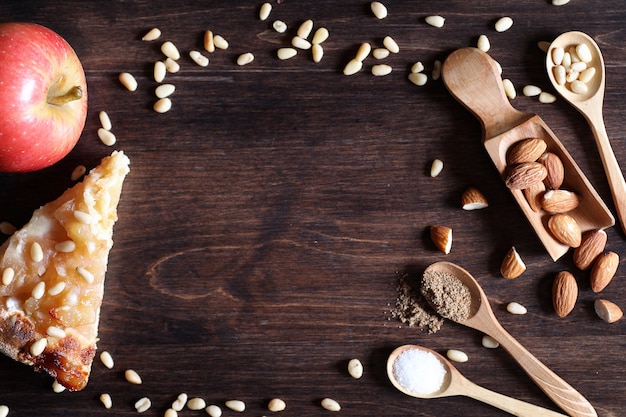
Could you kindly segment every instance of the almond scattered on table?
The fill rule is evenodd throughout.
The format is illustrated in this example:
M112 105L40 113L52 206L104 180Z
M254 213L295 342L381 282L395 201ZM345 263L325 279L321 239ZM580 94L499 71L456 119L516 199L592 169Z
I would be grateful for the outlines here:
M580 246L574 250L573 259L574 263L578 269L583 270L589 269L596 259L604 250L607 240L607 233L603 230L590 230L583 234Z
M623 315L623 312L619 306L612 302L604 299L597 299L594 303L594 309L596 313L600 318L608 323L613 323L621 319Z
M500 270L504 278L510 279L514 279L522 275L526 270L526 266L521 257L517 251L515 247L511 247L504 258L502 262Z
M431 239L435 246L445 254L449 254L452 244L452 230L450 227L439 225L435 225L430 227L430 233Z
M566 271L561 271L555 277L552 288L552 298L554 310L558 316L562 318L568 315L574 309L578 296L578 285L573 275Z
M619 255L614 252L611 251L602 253L598 256L593 265L590 275L590 284L592 291L598 293L608 286L614 277L619 265Z
M488 207L488 202L486 198L478 188L474 187L470 187L462 194L461 201L463 210L473 210L482 209Z

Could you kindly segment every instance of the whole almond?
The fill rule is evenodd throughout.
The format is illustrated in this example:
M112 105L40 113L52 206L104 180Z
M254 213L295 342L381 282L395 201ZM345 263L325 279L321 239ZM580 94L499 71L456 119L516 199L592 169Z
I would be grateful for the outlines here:
M450 252L452 243L452 229L449 227L440 225L436 225L430 227L430 233L431 239L437 248L443 252L444 254L448 254Z
M578 285L573 275L566 271L561 271L556 276L552 288L552 298L554 310L559 317L566 317L573 309L577 300L578 294Z
M514 279L525 273L526 267L521 257L515 248L516 247L511 247L504 258L502 262L500 271L503 276L508 279Z
M603 252L607 241L607 233L603 230L590 230L583 234L580 246L574 250L573 259L575 266L581 270L585 270L589 268L597 257Z
M543 182L540 181L533 184L529 187L523 190L524 195L531 209L535 212L539 212L542 208L541 199L546 190L546 188Z
M462 195L461 199L462 205L463 210L473 210L480 209L488 207L488 201L479 189L475 187L469 187Z
M602 291L612 280L616 272L619 265L619 256L614 252L609 251L598 256L593 265L590 275L590 284L592 291L597 292L595 293Z
M547 175L547 170L543 164L536 162L525 162L512 166L505 181L506 185L511 189L520 189L520 190L528 188L534 184L543 181Z
M573 210L579 206L579 197L573 192L561 189L557 189L555 190L550 190L544 193L541 198L541 207L547 212L552 214L561 213L565 213Z
M560 242L568 246L576 248L576 247L580 246L582 238L582 233L575 219L567 214L556 214L551 216L548 222L548 227L554 237Z
M604 299L597 299L594 303L594 308L597 315L602 319L608 323L613 323L617 321L622 318L623 312L619 306L612 302Z
M562 162L560 158L555 154L550 152L546 152L539 158L538 162L539 162L546 167L547 173L546 177L543 181L548 189L559 189L562 185L564 178L564 167Z
M545 141L539 138L528 138L520 141L512 145L508 153L507 158L508 164L517 164L527 162L535 162L546 151L547 147Z

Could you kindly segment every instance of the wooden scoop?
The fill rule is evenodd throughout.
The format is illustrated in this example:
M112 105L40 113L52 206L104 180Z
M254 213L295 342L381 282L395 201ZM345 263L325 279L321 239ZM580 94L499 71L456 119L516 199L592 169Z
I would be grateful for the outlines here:
M470 314L468 318L458 323L480 331L490 336L499 342L502 347L509 352L537 385L559 406L571 416L578 417L596 417L597 413L588 401L577 391L535 357L501 326L492 311L487 297L479 284L468 271L453 263L447 262L438 262L431 265L426 269L425 273L432 272L448 273L460 280L469 289L471 296Z
M571 156L555 135L539 116L514 109L506 96L496 63L489 55L476 48L462 48L451 53L442 66L442 76L444 83L453 96L479 119L483 128L483 143L496 168L504 180L508 171L506 156L510 146L521 140L529 138L541 138L547 143L547 150L559 156L565 168L565 178L562 188L576 193L580 199L580 205L569 214L575 219L582 232L597 229L603 229L614 225L615 221L611 213ZM549 230L546 224L551 215L543 210L533 211L521 190L511 190L512 194L549 254L555 261L567 252L569 247L556 240Z
M419 398L435 398L451 396L466 396L493 406L516 416L523 417L565 417L564 415L538 406L515 399L482 387L472 382L466 378L445 358L436 352L424 347L415 345L404 345L395 349L390 355L387 362L387 373L390 380L396 388L407 395ZM416 349L432 353L442 364L446 371L445 377L441 386L437 391L427 394L420 394L412 391L404 387L397 378L394 368L395 362L401 354L412 349Z

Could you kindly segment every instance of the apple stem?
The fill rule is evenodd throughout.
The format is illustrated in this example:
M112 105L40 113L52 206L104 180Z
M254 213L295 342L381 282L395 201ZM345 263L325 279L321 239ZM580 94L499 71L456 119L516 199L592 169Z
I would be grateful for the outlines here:
M49 97L47 101L50 104L60 106L72 101L81 99L83 95L82 88L79 86L74 86L66 93L62 95L53 97Z

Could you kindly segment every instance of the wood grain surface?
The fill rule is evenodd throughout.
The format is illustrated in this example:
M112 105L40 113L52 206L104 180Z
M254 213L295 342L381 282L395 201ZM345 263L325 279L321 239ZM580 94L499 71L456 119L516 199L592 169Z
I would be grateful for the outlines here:
M108 111L118 140L113 148L124 150L132 161L120 204L101 315L99 350L109 350L117 363L112 371L95 361L89 385L82 392L54 394L50 379L4 357L0 359L0 403L10 406L10 416L125 416L135 414L134 402L147 395L154 406L143 415L161 416L181 391L223 407L225 416L238 414L224 407L224 400L245 400L247 416L269 415L267 402L277 396L288 403L283 416L327 415L319 401L328 396L342 404L342 416L501 416L504 412L467 398L413 399L395 390L385 375L385 359L395 347L408 343L423 345L442 353L451 348L463 350L471 360L457 366L466 377L487 388L549 409L558 410L503 349L482 348L480 333L448 322L434 335L392 319L398 274L406 271L417 279L428 264L444 259L460 264L480 281L501 324L531 352L583 394L603 417L626 415L625 320L609 325L594 315L593 300L604 297L626 308L624 270L599 295L590 291L588 273L574 269L571 252L554 263L539 242L482 147L480 124L436 79L419 88L407 80L411 65L421 60L429 77L434 64L458 48L475 45L480 34L489 36L492 54L519 91L512 104L518 109L539 114L562 141L612 211L613 203L593 136L583 117L561 98L551 105L521 95L522 86L532 84L552 93L538 41L550 41L564 31L578 30L591 34L603 51L607 76L604 118L618 161L626 167L626 122L622 111L626 92L626 4L621 1L577 0L556 8L546 0L499 1L385 1L390 13L383 21L372 16L368 1L274 1L269 21L258 20L259 0L165 1L121 0L101 2L20 0L0 2L2 21L34 21L56 30L74 46L87 72L90 107L87 123L78 147L60 163L39 173L0 175L0 219L21 227L35 209L71 186L70 174L78 163L91 167L113 150L97 140L98 111ZM181 71L165 78L176 86L171 112L156 114L152 65L163 57L159 49L163 41L172 40L181 51ZM330 31L321 63L314 63L308 50L285 62L276 59L276 49L288 45L299 24L308 18ZM371 75L374 58L366 58L362 72L348 77L341 72L363 41L379 48L388 34L396 40L401 50L384 60L394 71L384 78ZM550 290L555 274L563 269L573 272L581 288L575 311L561 320L552 311ZM189 60L189 50L202 50L203 32L209 29L229 40L230 48L209 54L210 64L203 69ZM500 262L511 246L516 247L529 269L517 280L505 280L499 273ZM449 255L437 251L428 238L428 228L436 223L453 227L453 245ZM465 211L460 208L460 194L470 185L479 187L491 203L485 210ZM607 249L626 255L626 239L618 227L609 228ZM116 79L123 70L136 75L139 90L127 92ZM359 381L347 375L347 361L359 357L366 371ZM497 34L492 25L500 16L511 16L515 23L509 31ZM129 385L122 376L126 368L134 368L144 379L142 386ZM513 300L529 309L526 316L509 315L504 307ZM447 18L443 28L428 27L423 18L437 13ZM164 33L159 41L143 42L140 37L154 26ZM435 179L428 174L434 158L444 160L444 171ZM238 55L252 51L256 60L243 68L235 64ZM285 34L275 33L270 24L278 18L290 27ZM106 411L97 398L110 392L114 406ZM184 410L180 415L201 415L205 412Z

